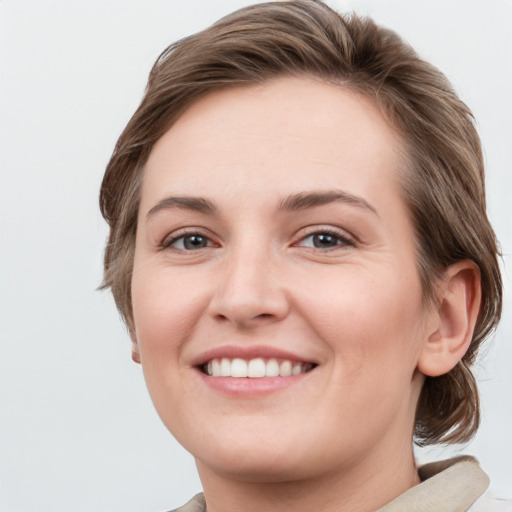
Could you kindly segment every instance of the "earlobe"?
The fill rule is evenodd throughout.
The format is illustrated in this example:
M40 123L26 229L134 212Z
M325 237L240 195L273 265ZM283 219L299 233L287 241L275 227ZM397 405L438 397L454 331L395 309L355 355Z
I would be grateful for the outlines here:
M418 362L418 370L425 375L433 377L442 375L452 370L462 358L469 347L480 308L481 297L480 274L476 264L468 260L464 260L451 265L446 271L439 290L439 301L435 313L436 326L431 332L427 332L425 341Z
M131 333L132 349L132 360L136 363L140 364L141 362L139 348L137 340L134 333Z
M132 360L136 363L140 364L141 363L140 356L138 352L139 351L132 348Z

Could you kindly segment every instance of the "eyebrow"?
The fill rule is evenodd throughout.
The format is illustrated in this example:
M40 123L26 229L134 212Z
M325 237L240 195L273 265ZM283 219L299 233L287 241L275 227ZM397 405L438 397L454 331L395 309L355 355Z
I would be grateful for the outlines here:
M356 206L367 210L378 216L378 212L372 205L362 198L340 190L323 191L292 194L281 201L278 206L278 211L283 211L292 212L299 211L335 202L340 202Z
M217 208L212 201L201 197L179 196L170 196L172 197L167 197L161 200L149 210L146 216L148 218L160 211L175 208L196 211L202 213L209 214L213 214L217 212Z
M374 207L362 198L339 190L328 190L330 191L307 192L296 193L286 197L277 205L277 211L294 212L303 210L335 202L341 202L347 204L358 206L371 212L378 216L378 213ZM170 196L161 200L149 210L146 216L148 218L160 211L175 208L195 211L206 214L214 214L218 212L218 209L212 201L208 199L200 197L184 196Z

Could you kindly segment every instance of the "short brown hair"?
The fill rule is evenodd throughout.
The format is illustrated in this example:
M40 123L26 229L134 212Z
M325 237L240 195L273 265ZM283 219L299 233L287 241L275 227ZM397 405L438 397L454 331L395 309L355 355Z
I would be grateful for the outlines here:
M502 289L496 238L486 216L483 161L480 142L470 111L457 96L443 74L422 59L392 31L378 26L372 20L354 15L342 16L318 0L261 3L236 11L203 31L170 45L158 58L151 71L144 98L119 139L105 173L100 194L100 210L111 228L104 259L104 287L110 287L118 307L132 335L134 331L131 297L131 281L140 191L144 166L153 145L191 104L212 91L227 87L261 83L280 76L314 76L364 95L377 104L392 126L400 132L407 148L407 169L402 174L402 188L414 225L418 249L418 267L426 301L435 297L435 284L448 266L457 261L467 259L477 263L481 275L482 304L470 347L458 365L446 375L426 378L418 404L415 435L416 444L462 442L472 438L479 424L479 406L476 382L470 369L481 343L496 326L501 313Z

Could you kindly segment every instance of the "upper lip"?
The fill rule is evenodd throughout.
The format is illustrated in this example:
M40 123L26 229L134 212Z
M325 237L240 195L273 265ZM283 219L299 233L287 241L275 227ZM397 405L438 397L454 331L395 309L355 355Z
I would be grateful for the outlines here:
M258 358L263 358L268 359L273 358L305 363L317 364L317 362L308 357L304 357L298 354L271 346L261 345L250 345L246 346L232 345L225 345L210 349L200 354L191 361L191 366L201 366L216 358L230 358L228 359L239 358L247 360Z

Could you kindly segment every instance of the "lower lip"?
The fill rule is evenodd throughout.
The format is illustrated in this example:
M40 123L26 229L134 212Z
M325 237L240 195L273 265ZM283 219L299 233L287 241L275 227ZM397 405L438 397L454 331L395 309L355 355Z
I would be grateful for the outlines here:
M300 382L315 370L312 370L296 375L285 377L240 378L226 377L215 377L206 375L199 370L197 372L204 383L214 390L231 396L251 398L252 397L265 396L280 391Z

